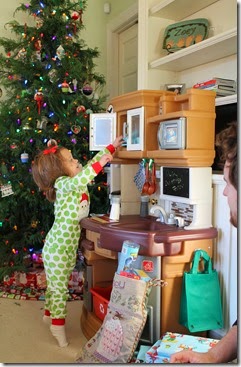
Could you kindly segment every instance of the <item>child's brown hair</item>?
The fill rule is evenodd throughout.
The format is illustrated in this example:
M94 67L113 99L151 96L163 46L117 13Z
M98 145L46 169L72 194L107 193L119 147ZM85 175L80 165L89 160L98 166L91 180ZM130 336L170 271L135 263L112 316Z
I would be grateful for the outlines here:
M67 148L57 146L56 141L52 139L48 143L48 148L36 155L32 163L32 175L35 182L41 191L42 191L46 194L46 198L51 202L54 202L56 198L56 193L54 188L54 184L57 178L63 176L68 176L67 168L62 156L61 152Z

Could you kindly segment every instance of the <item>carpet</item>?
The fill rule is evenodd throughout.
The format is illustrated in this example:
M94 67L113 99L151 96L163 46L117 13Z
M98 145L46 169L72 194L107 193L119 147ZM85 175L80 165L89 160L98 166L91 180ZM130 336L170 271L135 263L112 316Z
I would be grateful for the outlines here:
M80 323L83 301L67 302L66 334L69 341L69 346L65 348L59 348L56 341L52 336L48 326L42 320L44 309L44 302L40 301L34 302L13 300L5 298L0 298L0 363L17 364L15 363L28 364L55 364L59 365L63 364L71 364L75 363L77 357L80 352L81 348L87 341L81 330Z

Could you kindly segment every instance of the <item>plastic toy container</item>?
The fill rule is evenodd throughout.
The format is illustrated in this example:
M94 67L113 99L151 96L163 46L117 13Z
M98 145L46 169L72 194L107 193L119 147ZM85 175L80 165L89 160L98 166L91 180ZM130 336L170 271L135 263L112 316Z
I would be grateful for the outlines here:
M90 289L91 294L92 292L93 300L93 307L95 315L101 320L104 320L105 316L107 313L108 304L109 302L112 289L112 286L111 286L103 288L104 287L95 287Z

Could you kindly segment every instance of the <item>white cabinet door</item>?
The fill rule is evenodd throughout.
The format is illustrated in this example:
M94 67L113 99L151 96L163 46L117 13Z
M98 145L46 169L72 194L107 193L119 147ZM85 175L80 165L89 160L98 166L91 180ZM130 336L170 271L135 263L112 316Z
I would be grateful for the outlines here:
M136 150L140 151L144 150L144 107L139 107L141 108L132 109L127 111L127 124L125 125L127 130L123 135L126 136L127 150Z
M90 114L89 147L89 151L99 151L104 148L108 145L113 142L116 137L116 113L97 113L93 114Z

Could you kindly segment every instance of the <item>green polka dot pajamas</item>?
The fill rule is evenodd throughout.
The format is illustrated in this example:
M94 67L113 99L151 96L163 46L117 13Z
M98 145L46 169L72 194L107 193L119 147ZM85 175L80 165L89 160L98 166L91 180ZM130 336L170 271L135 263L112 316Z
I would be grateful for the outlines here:
M115 149L111 144L107 148L96 154L94 158L84 167L80 173L73 177L61 177L57 179L54 186L56 190L56 200L54 204L54 209L55 219L52 227L48 233L45 242L42 253L47 282L47 288L45 296L45 310L50 311L51 319L63 319L67 317L66 304L68 297L68 284L70 276L76 263L76 255L81 231L80 220L89 215L89 195L87 186L102 169L98 161L102 155L109 153L113 153Z

